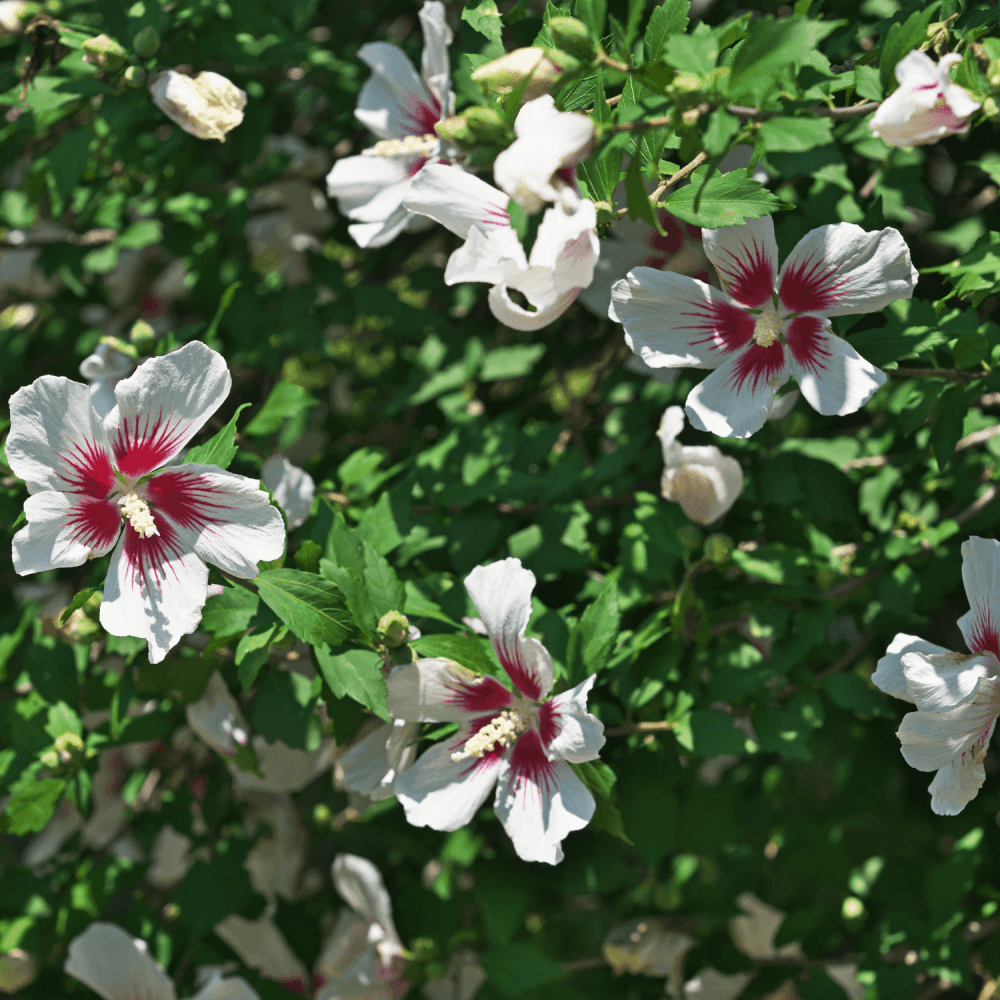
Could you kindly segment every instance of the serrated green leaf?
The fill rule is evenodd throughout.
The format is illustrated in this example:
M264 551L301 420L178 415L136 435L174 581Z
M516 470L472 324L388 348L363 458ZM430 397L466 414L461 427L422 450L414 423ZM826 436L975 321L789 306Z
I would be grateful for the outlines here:
M263 406L246 427L244 433L253 436L269 435L278 431L286 419L296 417L305 410L317 405L318 401L302 386L281 380L274 388L268 396Z
M275 569L261 572L255 580L260 597L297 637L308 643L339 645L347 638L349 624L343 597L337 587L320 576L290 569Z
M946 389L939 398L931 419L930 444L940 469L946 468L954 453L955 446L962 435L964 418L968 408L968 403L964 388L960 385L953 385Z
M194 463L206 465L215 465L224 470L228 469L238 449L235 443L236 425L240 413L252 404L244 403L238 407L228 424L204 444L189 449L184 458L184 463Z
M9 802L2 818L2 825L7 832L19 836L24 834L40 832L51 818L63 795L67 782L62 779L49 778L29 780L16 789Z
M495 348L484 355L479 377L484 382L523 377L529 374L535 365L545 353L547 349L545 343Z
M382 672L384 664L380 655L369 650L356 649L341 653L334 653L325 646L316 646L315 651L316 662L326 683L338 698L348 697L363 705L382 719L389 721L387 706L387 687Z
M833 142L832 133L832 123L830 119L815 117L790 118L786 117L777 117L763 122L759 127L758 138L764 151L768 153L779 152L795 153L802 152L821 146L828 146Z
M97 588L84 588L75 595L72 600L60 613L57 621L59 625L64 625L71 614L80 608L97 592Z
M389 611L403 611L406 601L406 592L395 572L384 557L377 552L369 543L364 542L364 581L371 603L375 618L379 619Z
M571 631L568 646L568 656L570 675L574 682L579 682L585 676L598 672L606 666L619 632L620 618L616 577L608 577L596 598L589 604L578 622Z
M250 689L263 665L267 662L271 645L285 636L287 627L278 623L274 623L265 629L246 634L239 640L234 657L237 668L237 675L244 693Z
M489 656L485 642L477 637L448 634L423 635L412 644L417 652L426 657L440 657L449 659L471 670L481 673L494 675L498 673L497 663Z
M503 25L495 0L480 0L474 6L471 4L462 10L461 19L469 24L492 43L501 44Z
M663 0L665 1L654 9L648 22L644 37L645 61L651 64L658 61L662 53L664 43L669 36L686 33L691 0Z
M705 184L706 167L692 173L691 183L673 192L663 205L681 221L706 228L715 228L739 224L748 219L760 218L783 207L783 203L761 184L741 171L712 175Z

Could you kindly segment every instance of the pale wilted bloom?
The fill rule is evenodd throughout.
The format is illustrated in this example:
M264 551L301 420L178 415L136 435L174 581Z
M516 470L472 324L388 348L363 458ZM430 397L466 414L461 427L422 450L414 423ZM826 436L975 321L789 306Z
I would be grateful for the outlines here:
M516 49L478 67L472 74L472 79L489 90L499 93L508 93L525 80L529 80L523 95L525 100L530 101L547 93L563 74L563 68L552 58L553 53L539 47L525 47Z
M32 955L20 948L15 948L0 956L0 993L9 994L15 993L32 982L37 977L37 963Z
M960 134L968 131L970 116L981 106L963 88L951 80L949 67L961 61L961 56L954 53L943 56L936 65L926 53L914 49L896 64L895 74L900 86L881 105L870 120L871 132L893 146L904 147L933 143L950 134Z
M236 914L228 916L213 928L215 934L219 937L237 954L244 965L257 971L265 978L279 982L294 993L304 994L310 981L309 972L290 946L273 919L273 912L270 908L254 921Z
M680 997L684 956L698 943L689 935L671 928L664 918L646 917L617 925L611 929L603 941L602 950L605 959L616 974L625 973L667 977L666 992L670 997Z
M905 761L917 770L937 772L929 787L932 811L940 815L957 815L977 795L985 780L984 761L1000 709L1000 541L973 536L962 544L962 577L971 609L957 621L970 653L955 653L914 636L898 633L877 665L871 681L886 694L915 703L917 710L906 715L897 733Z
M36 5L23 0L0 0L0 35L19 33L23 30L25 21L35 12Z
M396 778L411 765L416 756L416 743L421 723L396 720L391 723L379 722L372 731L362 736L336 762L336 775L339 782L350 790L364 795L377 802L393 794Z
M311 476L301 468L292 464L285 456L275 454L269 457L263 464L261 472L261 481L271 491L274 500L286 515L287 529L292 530L304 523L310 514L312 502L315 494L315 483Z
M445 975L427 980L422 991L429 1000L473 1000L486 979L486 974L476 953L465 947L452 954Z
M664 413L658 433L663 448L664 468L661 484L662 493L665 498L678 503L690 519L701 525L709 525L723 517L738 499L743 487L743 473L739 462L733 457L724 455L716 446L684 446L675 441L684 426L684 411L678 406L671 406Z
M201 139L225 141L226 134L242 122L248 94L225 77L210 71L203 71L193 78L173 70L165 70L155 75L148 85L154 103L172 120L190 134Z
M192 840L168 824L161 828L150 850L150 864L146 871L146 880L153 886L163 889L168 888L180 882L186 875L195 860L190 851Z
M529 102L522 107L514 123L516 140L497 156L494 166L494 177L497 185L530 214L535 214L548 202L559 202L567 212L574 212L581 202L574 181L574 167L588 157L593 148L595 126L589 117L573 112L562 112L556 109L553 97L546 95Z
M292 901L296 898L300 874L306 859L307 835L293 801L288 794L264 793L244 793L244 797L251 804L246 816L247 833L253 835L263 824L271 830L268 834L259 836L245 858L244 865L255 891L273 901L276 895Z

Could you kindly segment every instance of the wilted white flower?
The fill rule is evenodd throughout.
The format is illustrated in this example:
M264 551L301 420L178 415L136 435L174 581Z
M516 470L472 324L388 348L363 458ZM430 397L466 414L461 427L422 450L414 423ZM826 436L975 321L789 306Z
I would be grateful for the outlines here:
M368 733L352 745L336 762L336 777L344 787L367 796L374 801L379 801L392 795L396 779L416 758L416 743L421 723L396 720L391 723L378 723L372 732Z
M954 53L943 56L936 65L926 53L914 49L896 64L895 73L900 87L881 104L869 122L873 135L894 146L903 147L933 143L948 135L966 133L969 127L968 119L981 106L962 87L952 82L949 67L961 61L961 56Z
M723 517L738 499L743 487L742 467L735 458L725 455L715 446L684 446L675 441L684 426L684 413L680 406L671 406L664 413L658 433L663 448L664 468L661 484L663 497L678 503L690 519L701 525L709 525Z
M263 464L261 472L261 481L272 493L274 500L286 515L287 530L293 530L305 522L309 516L315 492L315 483L311 476L301 468L292 464L285 456L275 454L269 457Z
M150 851L150 864L146 872L146 880L153 886L163 889L168 888L180 882L186 875L195 860L190 851L192 842L189 837L180 833L168 824L161 827Z
M32 955L20 948L14 948L0 956L0 993L13 994L31 983L37 977L37 963Z
M254 890L272 901L276 895L292 901L296 898L300 873L306 861L307 835L293 801L288 794L260 793L245 793L244 797L251 803L246 818L247 833L254 834L262 823L271 829L269 835L258 837L243 863Z
M486 979L486 974L476 953L466 947L452 954L445 975L427 980L423 987L423 993L430 1000L473 1000Z
M223 142L227 133L239 125L243 119L243 111L247 102L247 94L225 77L210 71L203 71L193 78L173 70L164 70L150 79L149 88L154 103L172 120L190 134L202 139L216 139Z
M244 965L257 971L264 977L281 983L294 993L304 993L310 981L308 970L292 949L274 921L272 912L268 910L257 919L252 921L237 914L229 915L212 929L237 954Z
M609 931L602 944L602 953L616 975L625 973L667 977L666 991L669 996L679 998L681 986L684 957L697 943L690 935L670 928L668 922L662 918L646 917L615 926Z

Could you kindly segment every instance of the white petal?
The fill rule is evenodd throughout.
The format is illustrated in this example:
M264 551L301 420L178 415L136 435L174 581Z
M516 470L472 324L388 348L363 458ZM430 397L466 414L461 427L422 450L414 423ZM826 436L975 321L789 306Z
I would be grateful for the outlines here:
M903 671L909 695L920 711L926 713L946 712L957 707L976 694L981 678L990 676L990 657L947 652L929 655L918 651L909 651L902 655Z
M76 493L42 492L28 497L23 507L28 524L17 533L13 540L13 564L17 573L23 575L51 569L81 565L94 555L104 555L112 549L120 531L122 513L115 503Z
M752 977L750 973L723 974L710 966L699 971L697 975L684 984L684 995L687 1000L736 1000L742 993Z
M230 373L222 356L201 342L192 341L174 352L148 360L130 377L119 382L115 390L118 406L107 418L106 425L117 468L127 477L136 479L161 467L179 454L194 435L215 412L228 395L231 387Z
M325 983L346 982L349 973L364 983L372 983L377 977L377 951L369 940L370 922L346 906L339 911L334 927L324 940L322 950L313 967L314 981ZM336 998L342 994L331 994ZM316 997L324 995L324 991Z
M442 117L441 109L426 87L407 56L397 46L382 42L372 42L361 47L356 55L372 69L372 75L362 88L355 113L356 117L371 131L382 138L402 138L409 135L433 134L433 124Z
M578 763L596 759L605 743L604 726L595 716L587 711L587 697L596 679L596 675L592 675L574 688L552 698L548 703L555 734L547 742L548 751L574 763ZM543 728L542 737L544 743L546 735Z
M71 941L64 971L91 988L106 1000L120 1000L122 996L141 997L145 1000L175 1000L176 996L173 983L151 956L145 942L134 938L119 926L103 922L95 922Z
M914 768L925 771L938 770L963 754L982 755L985 751L985 740L995 724L1000 696L1000 681L994 678L980 680L977 694L957 708L945 713L912 712L905 715L898 732L904 758Z
M445 975L429 979L423 984L422 993L430 1000L473 1000L486 980L486 974L475 952L466 947L452 954Z
M388 940L402 950L392 917L392 904L380 872L371 861L355 855L342 853L335 857L331 870L334 885L341 897L361 916L380 927Z
M716 269L723 288L736 303L755 308L771 301L777 272L778 249L774 234L773 217L769 215L760 219L748 220L741 225L705 230L703 238L704 252Z
M976 653L986 651L998 656L998 632L1000 625L1000 542L975 536L962 543L961 550L963 559L962 572L964 585L971 609L957 621L970 651Z
M260 1000L258 993L241 977L231 977L221 978L215 977L191 999L194 1000Z
M145 873L146 880L156 888L167 889L179 883L186 875L195 860L190 852L192 842L189 837L178 832L172 826L166 825L160 829L150 851L150 864Z
M59 803L53 815L41 832L31 839L21 855L21 864L31 868L36 868L44 865L55 857L64 845L83 825L83 818L77 809L69 799L64 798Z
M211 676L205 691L199 699L187 705L186 712L187 722L200 739L219 753L229 757L235 754L238 742L245 742L248 737L248 724L221 674L216 670Z
M494 646L501 663L516 686L527 697L540 702L551 689L553 676L551 658L540 641L523 638L531 612L531 595L536 583L534 573L523 568L518 558L508 558L488 565L475 567L465 580L465 586Z
M100 610L100 623L111 635L134 636L147 639L150 663L160 663L181 637L194 631L200 622L202 609L207 598L208 568L198 556L181 545L177 534L164 519L160 520L158 535L142 537L128 524L112 554Z
M439 163L429 163L414 177L404 200L405 207L411 212L431 218L462 238L466 238L473 227L488 233L495 228L509 228L508 197L484 181L458 167Z
M422 74L431 95L435 99L443 117L454 114L454 96L450 91L450 64L448 48L454 38L447 23L445 5L439 0L426 0L418 13L424 38L424 44L422 56Z
M505 284L499 284L490 289L488 300L491 312L497 320L512 329L523 331L533 331L543 328L555 320L571 306L581 290L577 288L571 289L556 297L551 288L551 272L545 271L539 274L542 269L533 269ZM530 302L542 301L535 311L525 309L510 298L509 289L521 291ZM539 284L545 289L542 295L536 294Z
M348 232L360 248L377 248L387 245L403 232L415 232L424 228L429 224L428 220L412 215L401 206L383 220L371 222L357 223L348 226Z
M414 722L463 722L486 715L495 716L510 704L512 697L510 692L494 678L473 672L445 658L427 658L394 667L388 681L388 711L394 718Z
M725 455L715 446L682 446L672 465L665 468L662 480L662 492L664 497L679 503L687 516L697 523L707 526L719 520L734 504L742 492L743 482L742 466L735 458Z
M889 646L885 655L879 659L875 670L871 677L872 683L883 692L893 697L912 702L913 699L908 690L902 662L903 656L911 651L927 655L946 654L948 650L915 636L899 633L894 638Z
M245 857L244 864L255 892L272 901L277 895L293 902L297 897L300 877L306 861L308 837L293 801L289 794L243 793L250 806L246 816L246 829L249 834L257 833L261 824L266 825Z
M285 513L288 529L293 530L305 522L309 517L315 492L315 483L310 475L281 455L272 455L264 462L261 472L261 481L272 492L274 499Z
M685 426L684 410L678 406L670 406L665 410L657 433L662 445L664 460L666 464L674 464L680 455L680 445L676 444L676 439Z
M408 822L415 826L426 826L436 830L453 831L469 823L488 796L498 778L506 768L501 756L495 754L476 759L452 760L452 753L462 747L470 734L466 726L449 742L438 743L427 751L396 780L395 793L404 808Z
M163 532L163 522L174 527L178 547L194 552L200 558L237 577L247 579L257 576L257 562L277 559L284 552L285 526L281 516L257 481L212 466L190 463L177 466L156 475L146 485L146 497L158 527Z
M971 800L976 797L985 780L984 754L965 753L938 770L928 789L931 794L931 807L933 812L939 815L958 815ZM985 742L989 742L989 735Z
M7 460L13 472L27 483L30 494L46 490L70 490L101 499L106 497L115 484L110 452L103 427L91 404L88 387L65 378L46 375L14 393L9 401L11 426L5 447Z
M779 342L767 348L752 343L730 357L714 372L692 390L687 399L685 408L688 418L694 427L724 437L747 438L760 429L767 420L774 397L774 390L788 380L790 368L785 349Z
M515 279L519 273L528 267L524 252L515 232L511 229L504 227L486 234L475 227L470 229L466 242L450 256L445 272L445 281L448 285L464 282L484 282L495 285Z
M308 751L289 747L280 740L269 743L258 734L252 740L262 777L238 769L233 762L229 764L235 787L242 792L264 792L279 793L299 791L331 767L336 749L335 740L324 738L318 750Z
M379 723L374 730L353 744L336 762L337 780L348 789L364 794L377 801L392 795L396 778L412 763L416 753L416 741L419 735L420 723L397 719L392 723Z
M517 854L524 860L558 864L563 858L562 841L570 832L584 828L593 816L596 806L593 796L565 760L548 761L535 730L530 730L518 739L511 757L510 767L498 784L495 811L512 841Z
M121 379L128 376L134 371L136 364L131 358L119 351L108 342L100 342L92 355L82 361L79 367L80 375L90 383L90 401L102 420L114 407L117 401L114 395L114 388Z
M302 993L312 980L305 966L292 949L267 912L254 922L238 915L230 915L214 927L214 933L227 944L247 967L257 970L264 977L282 983L295 992Z
M930 86L935 86L939 83L938 68L930 57L925 52L918 50L912 50L897 63L894 72L900 87L913 90Z
M788 313L817 313L827 316L867 313L882 310L892 301L911 297L919 275L912 264L908 247L900 233L892 228L869 232L851 223L838 223L814 229L801 239L783 265L778 280L778 291L781 304Z
M405 162L401 159L362 155L345 157L336 161L326 178L327 190L330 196L336 198L341 212L353 218L353 212L370 202L385 189L409 181L409 174Z
M568 213L558 207L547 210L539 227L529 260L531 267L551 268L553 284L558 295L570 289L584 288L590 285L601 247L596 234L596 209L592 201L584 198L574 212Z
M674 273L639 266L613 286L609 318L623 325L627 345L651 367L688 367L716 368L732 353L746 346L753 339L754 317L731 301L725 294L698 280Z
M801 394L799 390L793 389L776 398L772 406L768 417L768 421L778 421L782 420L792 412Z
M786 339L790 364L803 396L822 415L847 415L860 409L887 380L886 374L859 355L847 341L831 333L829 320L818 316L801 316L790 321L786 327Z

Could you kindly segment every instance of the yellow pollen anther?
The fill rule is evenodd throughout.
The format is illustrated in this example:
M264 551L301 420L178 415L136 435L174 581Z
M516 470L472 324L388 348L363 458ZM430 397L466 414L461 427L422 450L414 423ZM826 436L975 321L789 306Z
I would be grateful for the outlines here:
M772 308L763 311L756 321L753 333L753 337L758 346L769 347L777 340L782 328L782 322L776 311Z
M434 155L439 151L440 141L436 135L427 134L423 136L408 136L403 139L392 139L380 141L373 146L362 150L362 155L386 158L395 158L416 156L429 157Z
M131 525L141 537L147 537L159 534L149 507L145 501L133 492L119 499L118 503Z
M496 745L505 746L514 740L527 728L517 711L504 710L481 729L471 736L460 751L452 753L451 758L455 762L471 757L482 758L485 754L494 750Z

